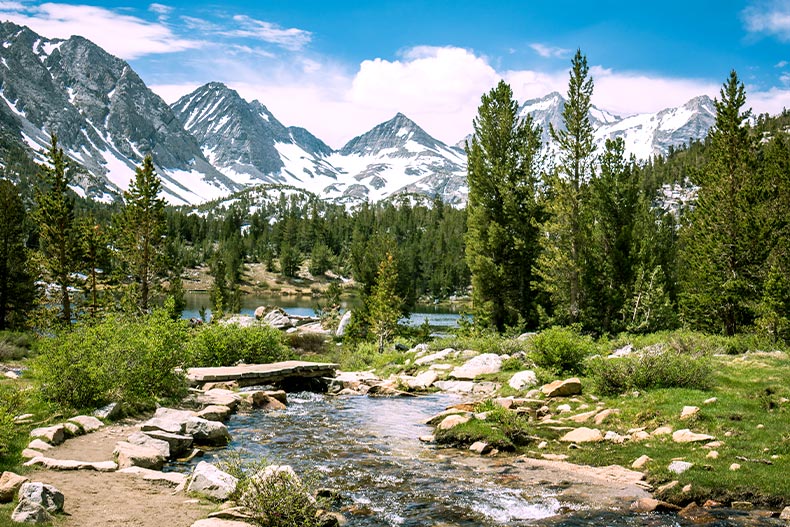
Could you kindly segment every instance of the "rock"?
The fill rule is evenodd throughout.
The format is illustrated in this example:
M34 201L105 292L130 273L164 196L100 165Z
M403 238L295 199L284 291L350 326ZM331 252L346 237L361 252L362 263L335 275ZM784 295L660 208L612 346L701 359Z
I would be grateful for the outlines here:
M673 442L680 443L699 442L706 441L710 441L715 439L715 437L709 435L691 432L689 429L676 430L672 435Z
M206 518L193 523L191 527L255 527L255 525L251 523L240 521L223 519L219 518Z
M684 406L681 412L680 417L681 420L686 420L691 418L698 414L700 410L700 408L696 406Z
M480 375L498 373L501 371L502 358L499 355L491 353L486 353L473 357L466 361L463 365L453 369L450 374L450 377L463 380L473 380Z
M423 435L418 438L420 442L431 444L436 442L436 439L434 435Z
M607 419L612 415L620 413L620 409L605 409L594 416L593 420L596 425L600 425Z
M320 523L320 527L343 527L347 525L347 521L345 517L339 512L326 511L318 511L318 518Z
M13 511L11 515L11 521L18 523L31 523L35 524L44 523L49 523L53 521L52 517L45 508L38 504L26 500L22 500Z
M639 513L662 512L676 512L680 510L680 507L663 501L651 498L641 498L631 503L630 510L633 512Z
M19 489L18 496L20 502L26 501L42 506L48 513L55 513L62 512L65 499L63 494L54 486L38 482L31 482L27 483L23 483Z
M534 386L538 384L537 376L533 370L524 370L516 373L512 376L508 382L509 386L515 390L520 390Z
M692 485L691 484L687 484L681 489L683 493L690 493L692 489Z
M70 422L63 423L64 428L64 432L67 439L70 438L76 437L83 434L83 430L77 424Z
M704 447L702 448L712 449L719 448L725 445L722 441L711 441L702 446Z
M283 390L268 390L263 393L269 397L270 397L287 406L288 403L287 398L287 393Z
M729 470L731 471L735 471L740 470L741 466L741 465L737 463L733 463L729 466Z
M633 352L633 344L628 344L614 351L607 358L618 358L625 357L629 355Z
M254 319L260 320L265 316L268 311L268 307L266 306L260 306L255 309L253 316L256 318Z
M53 449L54 447L50 444L39 439L35 439L28 444L27 449L30 449L38 451L43 452Z
M173 457L177 457L191 448L194 439L190 436L179 434L175 434L159 430L151 430L143 432L146 435L154 439L167 442L169 446L170 456Z
M95 417L91 416L80 415L75 417L70 418L68 421L76 424L82 428L85 433L90 433L100 429L104 426L103 422Z
M694 464L689 462L681 461L677 460L673 461L668 465L667 470L673 473L677 474L681 474L685 472L694 466Z
M340 320L337 328L335 332L335 337L343 337L346 329L351 320L352 315L352 311L350 310L344 313Z
M184 463L188 463L198 457L202 457L205 453L202 449L197 448L193 448L187 456L182 458L178 458L177 461Z
M621 444L625 442L627 438L613 431L607 431L604 436L604 440L617 444Z
M638 470L643 468L648 462L653 461L650 457L646 455L642 455L634 461L631 465L632 468Z
M166 458L159 449L149 446L133 444L125 441L117 442L113 455L120 469L135 466L156 470L160 470L163 466Z
M651 436L647 432L643 431L638 431L631 433L630 436L631 441L639 442L642 441L649 439Z
M431 386L438 378L438 373L433 370L428 370L423 372L422 372L412 379L406 383L409 388L415 390L425 390Z
M170 446L168 442L166 441L154 438L142 432L136 432L127 437L127 442L136 445L148 447L155 449L166 459L171 458Z
M432 384L444 392L452 393L467 394L473 392L475 388L475 383L471 381L437 381Z
M128 474L141 477L145 481L161 482L173 486L177 486L186 482L186 475L176 472L164 472L133 466L116 471L121 474Z
M552 461L563 461L567 460L569 456L568 455L560 454L541 454L541 458Z
M675 480L660 486L656 489L656 494L658 495L663 494L675 488L679 483L679 482Z
M31 423L33 421L34 415L32 414L23 414L14 417L13 422L18 425Z
M490 453L492 449L491 445L485 442L481 441L476 441L469 447L469 451L474 452L478 454L483 455Z
M65 439L65 430L62 424L52 426L33 429L30 433L30 437L41 440L52 445L60 445Z
M367 392L368 396L383 397L408 396L413 396L415 395L397 389L393 386L387 383L382 383L370 387L370 388Z
M714 450L711 450L706 456L707 459L718 459L719 455L719 452Z
M707 509L721 507L723 504L720 502L713 500L709 499L708 498L703 505L703 507Z
M587 421L598 413L597 410L594 410L586 412L566 418L577 423L582 423Z
M53 470L61 470L65 471L76 470L93 470L99 472L112 472L116 471L118 467L116 463L112 461L92 462L87 461L67 460L50 458L39 455L24 463L24 466L32 466L39 465L46 469Z
M227 406L233 410L235 410L241 401L241 397L239 394L229 390L215 388L213 389L207 390L193 398L194 402L204 407L206 406L215 405Z
M3 373L5 377L12 380L16 380L20 378L19 374L13 371L7 371Z
M98 409L94 411L93 415L99 419L110 420L114 420L121 417L123 414L123 408L121 404L117 402L113 402Z
M542 441L538 444L537 448L542 450L548 447L548 442L546 441Z
M293 327L293 324L286 312L279 308L275 308L264 315L261 321L277 329L284 330Z
M219 500L226 500L236 489L238 482L237 478L219 469L215 466L202 460L194 469L190 482L187 488L187 492L194 493L207 497Z
M29 481L27 477L21 476L7 470L0 475L0 503L8 503L12 501L20 488L23 484Z
M42 453L39 451L26 448L22 450L21 454L20 454L23 459L30 459L42 456Z
M562 404L557 406L556 410L561 414L568 413L572 411L571 406L568 404Z
M184 429L185 434L192 436L195 443L200 445L217 446L222 446L227 444L231 440L227 427L222 423L211 421L196 417L191 417L186 423Z
M733 501L730 506L732 509L741 510L751 510L755 507L754 506L751 502L745 501Z
M715 397L710 397L712 398L706 399L703 403L703 404L708 405L716 403L719 400Z
M154 417L140 424L142 432L159 431L175 434L182 434L184 430L184 426L185 422L158 417Z
M678 512L679 516L690 521L695 524L710 523L714 522L717 519L705 509L699 506L694 501Z
M790 521L790 506L786 506L781 512L779 516L780 520Z
M558 380L543 386L541 389L542 393L548 397L561 397L581 394L582 390L581 381L577 378L571 378L566 380Z
M444 420L447 416L454 415L461 415L470 416L472 412L465 410L453 408L450 408L437 414L426 420L424 424L435 426Z
M596 429L592 429L584 427L579 427L567 433L558 440L565 442L580 443L591 442L599 442L603 440L603 436L600 430Z
M672 434L673 430L674 429L670 426L663 426L656 428L651 434L651 436L655 436L653 437Z
M442 420L439 424L437 429L444 430L448 430L466 422L470 421L471 417L467 415L461 415L456 414L452 415L449 415Z
M221 405L210 405L196 413L196 416L211 421L226 421L232 415L232 411L229 407Z

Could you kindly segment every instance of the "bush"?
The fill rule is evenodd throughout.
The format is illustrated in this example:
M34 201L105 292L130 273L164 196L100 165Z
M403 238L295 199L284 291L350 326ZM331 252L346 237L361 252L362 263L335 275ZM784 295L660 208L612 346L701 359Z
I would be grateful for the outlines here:
M121 401L130 406L141 405L146 406L161 398L176 398L186 394L186 383L183 374L176 371L177 367L183 366L185 357L184 344L187 338L187 329L184 321L173 321L163 309L147 317L132 320L119 317L111 317L94 324L81 324L63 331L55 337L40 340L38 355L33 361L31 370L40 386L40 392L44 399L69 409L84 410L98 407L112 401Z
M19 411L21 407L21 391L12 388L0 385L0 459L11 451L11 445L17 433L14 421L14 417Z
M673 339L668 345L661 346L655 345L650 349L626 357L613 359L599 358L590 363L590 371L599 392L603 394L618 394L635 389L679 388L708 389L712 383L712 367L709 359L705 353L690 351L685 342Z
M33 338L30 334L26 333L7 331L0 331L0 362L12 360L19 360L29 355L33 342Z
M199 367L210 367L231 366L239 363L252 364L260 364L280 361L288 358L288 351L282 333L276 329L264 324L247 327L242 327L236 324L204 325L188 344L189 365Z
M562 374L580 374L584 372L586 359L598 350L591 337L581 335L573 328L556 326L543 331L529 339L531 349L529 356L537 366L551 371L557 375Z

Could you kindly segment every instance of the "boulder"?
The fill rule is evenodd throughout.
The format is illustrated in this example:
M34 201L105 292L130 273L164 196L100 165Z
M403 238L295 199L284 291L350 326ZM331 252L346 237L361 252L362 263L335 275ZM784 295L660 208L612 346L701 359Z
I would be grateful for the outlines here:
M617 444L623 444L628 438L617 433L613 431L607 431L604 436L604 440Z
M620 409L606 409L594 415L593 421L596 425L600 425L612 415L620 413Z
M187 488L187 492L201 495L210 498L220 500L226 500L236 489L238 482L237 478L219 469L215 466L202 460L194 469L190 482Z
M662 427L657 427L651 434L651 436L659 436L672 434L673 430L674 429L670 426L660 426Z
M169 447L170 456L177 457L191 448L194 439L190 436L179 434L175 434L159 430L151 430L143 432L146 435L156 440L164 441L168 443Z
M443 430L448 430L466 422L470 421L471 417L468 415L463 415L456 414L452 415L449 415L442 420L438 425L438 429Z
M69 471L72 470L93 470L99 472L112 472L116 471L118 467L116 463L112 461L98 461L94 462L86 461L69 460L49 458L42 456L37 456L24 463L24 466L32 466L39 465L45 469Z
M288 405L287 397L287 393L283 390L267 390L263 393L268 396L278 401L284 405Z
M699 506L694 501L678 512L678 515L683 518L690 521L695 524L706 524L715 522L716 518L707 510Z
M596 410L586 412L566 418L577 423L582 423L587 421L597 415L598 411Z
M30 437L41 440L52 445L60 445L65 439L65 429L62 423L54 426L37 428L33 429L30 433Z
M205 419L212 421L226 421L232 415L232 411L229 407L222 405L210 405L196 413L196 416Z
M113 420L119 418L123 415L123 408L122 404L117 402L113 402L106 405L94 411L93 415L100 419L109 420Z
M148 447L155 449L166 459L171 458L170 446L168 442L163 440L154 438L142 432L136 432L127 437L127 442L136 445Z
M409 388L415 390L425 390L431 386L438 378L438 373L433 370L426 370L428 371L422 372L412 379L406 382Z
M336 337L343 337L346 329L351 320L352 312L349 310L344 313L339 322L335 334Z
M411 396L413 397L414 395L403 391L396 388L392 385L388 383L382 383L371 386L366 395L377 397Z
M715 450L711 450L706 456L707 459L718 459L719 455L719 452Z
M255 309L254 314L255 319L260 320L265 316L268 310L269 309L265 306L260 306Z
M29 481L27 477L21 476L14 473L6 471L0 477L0 503L8 503L12 501L20 488L23 484Z
M84 433L81 427L74 423L70 422L63 423L66 439L76 437Z
M27 449L35 450L37 451L44 452L55 448L50 444L39 439L35 439L28 444Z
M414 364L419 366L429 364L445 358L456 352L453 348L446 348L442 350L431 354L426 355L415 360Z
M676 430L672 435L673 442L679 443L700 442L707 441L711 441L715 439L715 437L709 435L691 432L689 429Z
M337 512L320 510L317 513L318 518L320 523L320 527L343 527L347 524L347 520L341 513Z
M471 381L437 381L432 384L434 386L445 392L463 394L472 393L475 387L475 383Z
M476 441L469 447L469 451L482 455L488 454L492 451L492 447L488 443L481 441Z
M558 380L545 385L541 388L541 392L548 397L563 397L581 394L582 390L582 386L580 381L577 377L564 380Z
M639 442L640 441L644 441L650 438L652 436L646 432L642 430L634 432L632 434L631 432L630 437L631 441Z
M653 461L650 457L646 455L642 455L634 461L631 465L632 468L638 470L643 468L648 462Z
M159 417L155 417L141 423L141 429L143 432L154 431L160 431L175 434L183 434L185 421L183 422Z
M49 523L53 521L52 517L45 508L38 504L25 500L21 500L11 515L11 521L18 523L32 523L34 524Z
M241 397L239 394L229 390L214 388L216 389L207 390L201 394L196 395L193 399L196 403L203 407L211 405L219 405L226 406L234 410L235 410L241 401Z
M74 423L82 428L85 433L90 433L95 431L103 427L104 423L96 417L90 416L81 415L79 416L73 417L68 420L69 422Z
M681 420L686 420L691 418L695 416L700 410L700 408L696 406L684 406L681 412L680 417Z
M277 329L287 329L293 327L293 324L286 312L279 308L275 308L265 314L261 321Z
M160 470L163 466L166 458L160 450L151 446L147 446L130 443L125 441L117 442L113 455L120 469L135 466L156 470Z
M693 463L677 460L670 462L667 468L668 471L677 474L681 474L692 468L694 465Z
M460 415L469 416L471 412L464 409L450 408L437 414L425 421L425 424L429 425L436 426L448 416L453 415Z
M47 512L52 513L62 512L65 499L63 494L54 486L38 482L30 482L22 484L18 492L18 496L20 503L26 501L43 507Z
M222 446L227 444L231 440L227 427L222 423L213 421L209 421L198 417L191 417L185 424L184 430L185 434L192 436L195 443L202 445L215 446Z
M558 440L565 442L577 443L596 442L603 441L604 437L600 430L583 427L579 427L567 433Z
M508 385L515 390L520 390L534 386L538 384L537 376L533 370L524 370L516 373L512 376L508 382Z
M675 505L666 502L651 498L641 498L631 503L630 510L633 512L641 513L660 512L676 512L682 509Z
M729 470L731 471L735 471L740 470L741 466L741 465L737 463L733 463L729 466Z
M790 521L790 506L786 506L781 512L779 516L780 520Z
M463 380L473 380L480 375L498 373L501 371L502 359L499 355L491 353L486 353L473 357L466 361L463 365L453 369L450 374L451 377Z

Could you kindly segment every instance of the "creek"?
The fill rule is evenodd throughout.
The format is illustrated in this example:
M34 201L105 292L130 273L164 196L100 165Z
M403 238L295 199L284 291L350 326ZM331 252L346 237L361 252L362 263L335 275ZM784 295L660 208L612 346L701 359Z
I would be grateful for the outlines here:
M616 527L647 526L663 527L687 525L675 515L637 515L592 509L583 499L568 498L568 483L562 481L546 482L538 472L526 480L513 469L514 459L508 457L487 459L450 449L441 449L420 442L417 437L432 433L424 421L459 400L454 395L440 394L411 398L328 397L321 394L302 392L289 394L288 409L279 413L256 411L234 415L228 424L233 440L229 447L249 459L262 459L275 464L290 464L299 475L315 476L320 486L336 490L341 497L335 508L343 508L351 527L419 526L476 527L543 525L574 527L606 525ZM742 525L730 512L712 525L720 527ZM212 462L222 458L229 450L210 451L203 459ZM760 525L750 518L747 525Z

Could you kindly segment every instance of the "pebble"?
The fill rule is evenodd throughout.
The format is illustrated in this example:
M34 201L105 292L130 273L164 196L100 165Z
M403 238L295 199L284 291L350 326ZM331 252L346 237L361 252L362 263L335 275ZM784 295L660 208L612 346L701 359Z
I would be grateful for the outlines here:
M741 465L737 463L734 463L730 465L729 470L732 471L736 471L740 469L741 467Z

